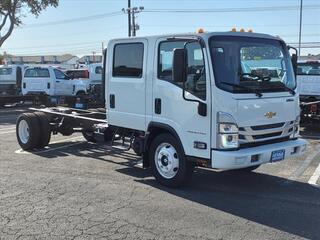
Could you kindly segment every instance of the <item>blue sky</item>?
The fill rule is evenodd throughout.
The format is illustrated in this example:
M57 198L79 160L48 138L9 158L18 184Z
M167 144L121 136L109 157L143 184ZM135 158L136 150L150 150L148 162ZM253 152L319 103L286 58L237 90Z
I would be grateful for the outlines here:
M261 32L280 36L290 43L298 43L299 21L299 13L298 9L288 10L276 10L287 6L291 8L300 4L300 0L132 0L132 6L144 6L146 11L139 14L137 20L141 29L137 32L138 36L169 33L194 32L197 28L202 27L207 31L228 31L233 27L251 29L255 32ZM23 19L24 25L14 30L13 34L2 47L0 52L6 51L11 54L28 55L55 54L69 53L79 55L89 54L93 51L100 53L102 42L106 43L113 38L127 36L127 16L118 12L127 6L127 0L60 0L59 8L49 8L37 18L27 13ZM303 49L304 54L311 53L320 54L320 0L304 0L305 9L303 17L302 42L318 42L318 48L308 49ZM153 9L227 9L227 12L191 13L162 13L146 12ZM253 12L249 11L239 11L239 8L250 8L252 7L272 7L266 11ZM106 14L117 12L112 16L106 16ZM309 8L307 6L319 6L317 7ZM228 12L230 7L234 12Z

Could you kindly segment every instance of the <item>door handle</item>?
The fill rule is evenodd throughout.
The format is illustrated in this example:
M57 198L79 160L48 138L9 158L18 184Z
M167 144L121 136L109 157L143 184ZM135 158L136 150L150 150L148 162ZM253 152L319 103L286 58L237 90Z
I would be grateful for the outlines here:
M110 94L110 108L115 108L115 95L114 94Z
M60 81L56 81L56 83L60 83Z
M157 114L161 114L161 99L160 98L156 98L155 101L155 113Z

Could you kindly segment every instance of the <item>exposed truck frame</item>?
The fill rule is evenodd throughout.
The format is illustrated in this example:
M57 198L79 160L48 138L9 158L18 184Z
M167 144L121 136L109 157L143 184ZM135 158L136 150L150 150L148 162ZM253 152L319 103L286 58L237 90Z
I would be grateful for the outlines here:
M86 140L97 143L101 138L112 146L126 151L132 149L138 156L142 156L143 168L151 167L155 177L161 184L172 187L180 186L189 180L195 166L226 170L240 169L247 172L255 169L262 164L278 161L304 153L307 142L298 138L299 118L299 98L295 91L294 69L297 55L292 56L292 64L286 44L281 39L263 34L232 32L224 33L205 33L169 36L159 36L111 40L108 45L108 51L104 56L103 86L105 90L106 108L101 109L83 110L61 107L37 109L33 108L33 113L22 114L17 121L17 138L20 145L25 151L48 146L51 134L71 135L75 132L81 132ZM248 49L241 50L251 45L254 49L262 45L277 53L274 61L269 59L257 62ZM254 89L248 86L218 80L225 79L225 74L234 74L234 69L228 70L235 61L248 58L241 62L242 73L235 76L236 80L255 85ZM267 75L259 75L260 72L267 72ZM243 53L250 55L238 56ZM280 62L279 55L283 56ZM282 83L289 82L287 86ZM238 48L232 48L238 44Z

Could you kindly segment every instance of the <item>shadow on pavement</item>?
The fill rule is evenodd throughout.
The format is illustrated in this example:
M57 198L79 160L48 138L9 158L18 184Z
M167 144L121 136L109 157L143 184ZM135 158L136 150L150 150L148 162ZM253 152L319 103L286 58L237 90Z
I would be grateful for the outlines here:
M300 134L303 138L308 139L312 139L316 140L319 139L320 141L320 121L316 120L318 121L314 121L301 123L300 128Z
M206 206L215 209L270 227L302 237L310 239L319 239L320 233L320 189L314 187L308 184L290 180L279 177L261 173L241 174L230 171L228 172L214 172L210 170L198 169L189 185L181 189L172 189L161 186L153 179L139 179L135 181L149 185L171 194ZM137 177L141 176L140 169L131 168L118 171Z
M144 170L136 165L142 160L132 153L115 150L103 145L97 145L84 142L76 146L66 148L56 151L32 153L47 158L52 158L70 155L95 160L103 161L123 166L115 171L134 177L136 182L148 185L168 193L193 202L249 220L256 223L293 234L302 237L310 239L319 239L320 233L320 189L305 183L294 181L280 177L257 172L246 174L231 171L219 172L200 168L195 171L192 181L185 187L178 189L172 189L161 186L151 176L150 170ZM52 146L55 147L60 146L60 144Z

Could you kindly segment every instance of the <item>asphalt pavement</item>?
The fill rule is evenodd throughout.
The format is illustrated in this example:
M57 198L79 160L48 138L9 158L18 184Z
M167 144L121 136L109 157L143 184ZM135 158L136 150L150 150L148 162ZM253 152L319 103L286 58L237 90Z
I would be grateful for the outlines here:
M235 172L217 172L205 169L197 169L190 184L180 189L172 189L161 186L155 181L149 170L143 170L140 165L141 160L131 152L114 151L107 146L88 143L78 134L67 137L59 135L53 136L49 147L43 150L28 152L21 150L16 140L15 131L15 122L18 115L27 109L1 109L0 114L0 239L156 239L320 239L320 183L319 179L320 169L320 129L312 123L301 128L301 134L309 143L306 153L301 157L262 166L251 174L242 174Z

